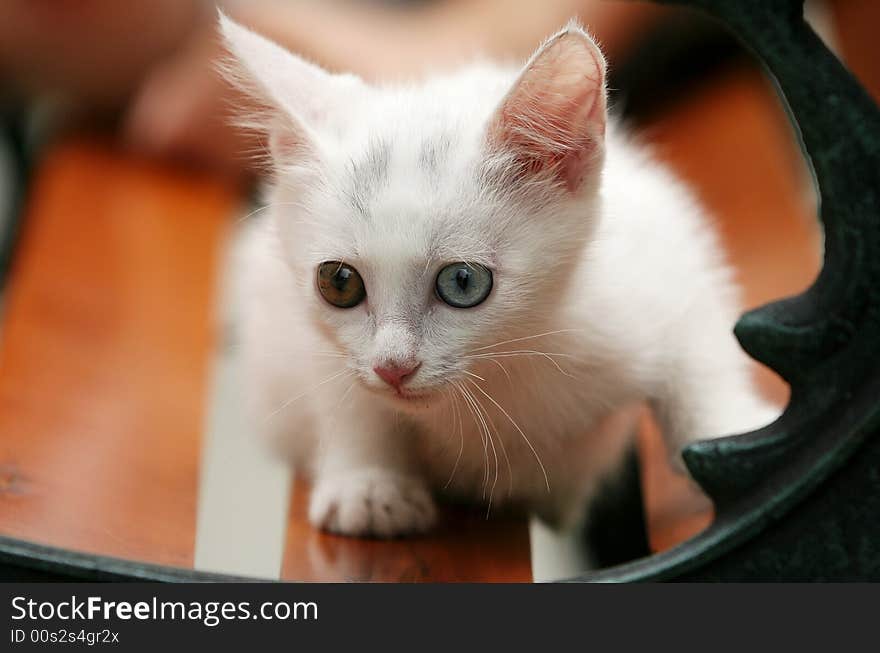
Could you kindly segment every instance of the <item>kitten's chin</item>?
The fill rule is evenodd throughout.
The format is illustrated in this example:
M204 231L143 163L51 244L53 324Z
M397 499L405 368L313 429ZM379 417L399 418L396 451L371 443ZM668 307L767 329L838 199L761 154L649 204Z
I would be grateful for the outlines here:
M385 398L385 400L392 404L395 408L411 412L421 412L429 409L438 402L441 395L440 391L418 390L409 391L405 389L398 391L390 390L376 390L376 392Z
M414 411L421 411L429 409L438 399L438 393L415 392L416 393L410 393L390 394L389 396L394 403L402 408Z

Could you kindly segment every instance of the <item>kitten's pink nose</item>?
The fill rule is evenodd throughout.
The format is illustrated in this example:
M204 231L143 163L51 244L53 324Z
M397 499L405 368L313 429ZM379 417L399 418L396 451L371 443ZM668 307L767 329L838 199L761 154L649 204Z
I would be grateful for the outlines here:
M383 381L395 388L399 388L404 382L416 372L421 365L420 362L409 364L401 364L389 362L384 364L375 366L373 370Z

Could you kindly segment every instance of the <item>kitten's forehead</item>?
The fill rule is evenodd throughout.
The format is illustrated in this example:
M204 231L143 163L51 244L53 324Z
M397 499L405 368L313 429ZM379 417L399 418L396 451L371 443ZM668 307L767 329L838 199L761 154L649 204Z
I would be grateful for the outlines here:
M333 216L331 228L335 239L349 242L351 250L359 256L376 255L407 257L415 260L436 257L459 260L467 254L468 260L483 262L488 254L486 243L488 217L485 207L480 205L481 193L472 163L453 151L457 144L453 136L441 133L437 138L419 138L402 147L396 146L394 136L384 139L376 136L357 154L349 157L337 170L335 201L328 213Z
M502 70L477 67L460 76L436 79L424 85L380 90L358 101L358 118L327 134L324 162L331 192L317 198L319 219L329 227L318 237L325 241L318 248L338 252L338 256L379 266L399 260L421 268L439 260L449 262L462 260L489 265L494 263L493 217L488 212L479 172L484 156L486 125L510 81Z
M438 76L427 83L375 90L358 101L356 121L347 110L344 121L338 125L328 154L335 159L334 166L357 208L363 208L362 202L391 181L421 190L439 186L447 179L451 181L480 154L485 141L486 125L509 84L511 72L489 66L474 66L464 71L447 77Z
M490 230L480 225L480 220L470 216L432 210L398 198L393 202L373 204L370 219L357 217L337 222L329 229L324 230L317 244L317 258L326 258L331 251L334 257L360 263L372 269L392 269L398 272L404 269L420 269L431 270L444 263L466 261L494 267L496 260L495 238Z
M390 138L376 135L371 138L362 152L352 155L345 166L341 182L341 189L346 199L361 218L366 219L371 219L371 204L376 194L387 185L389 175L392 152L392 142Z
M357 149L358 153L351 155L347 163L348 180L351 188L361 193L368 193L382 187L388 180L391 173L424 177L429 180L439 175L452 163L452 158L460 144L453 128L439 126L430 131L424 130L419 134L409 133L405 130L387 130L370 134L366 143Z
M467 179L468 169L472 167L475 147L464 142L452 129L444 127L429 131L424 129L417 133L402 129L373 133L368 136L365 143L348 145L348 157L337 166L338 184L347 202L363 218L372 219L377 205L390 204L397 200L425 206L442 203L450 192L462 192L460 186Z

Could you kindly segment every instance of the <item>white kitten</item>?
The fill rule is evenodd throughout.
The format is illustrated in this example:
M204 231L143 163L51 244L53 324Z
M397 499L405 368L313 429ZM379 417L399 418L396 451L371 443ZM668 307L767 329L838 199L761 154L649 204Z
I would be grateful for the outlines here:
M738 312L730 272L700 208L682 183L607 125L603 55L587 34L573 23L544 43L521 72L482 64L411 86L373 87L352 76L332 75L224 18L221 29L237 62L236 78L272 112L264 116L276 177L265 217L252 223L241 253L242 336L247 378L244 384L255 426L286 443L296 466L314 479L309 516L316 526L343 534L389 536L429 529L435 518L434 495L445 493L477 503L519 502L555 526L579 523L600 480L614 469L631 443L639 406L651 403L672 452L695 439L751 430L770 421L777 412L761 402L751 385L745 357L730 332Z

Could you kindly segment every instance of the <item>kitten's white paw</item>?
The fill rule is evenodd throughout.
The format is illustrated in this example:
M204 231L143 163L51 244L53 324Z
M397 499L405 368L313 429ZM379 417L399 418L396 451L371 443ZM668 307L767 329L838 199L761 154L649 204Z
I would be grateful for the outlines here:
M416 478L383 470L368 470L319 478L313 487L309 509L309 518L312 524L327 531L352 536L373 536L387 538L401 535L424 532L432 527L436 519L436 511L434 502L425 484Z

